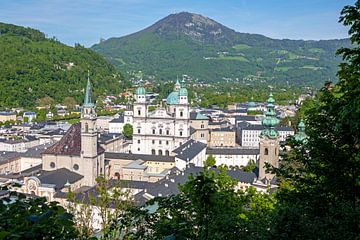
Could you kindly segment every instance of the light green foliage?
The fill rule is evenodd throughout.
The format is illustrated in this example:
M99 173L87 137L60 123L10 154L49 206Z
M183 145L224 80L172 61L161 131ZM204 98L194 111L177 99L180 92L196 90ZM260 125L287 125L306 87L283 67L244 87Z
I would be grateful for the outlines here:
M209 155L204 163L204 167L207 168L208 168L212 167L216 165L216 159L212 156L214 155Z
M123 130L123 134L126 138L131 139L132 139L133 133L133 126L130 124L128 123L124 125Z

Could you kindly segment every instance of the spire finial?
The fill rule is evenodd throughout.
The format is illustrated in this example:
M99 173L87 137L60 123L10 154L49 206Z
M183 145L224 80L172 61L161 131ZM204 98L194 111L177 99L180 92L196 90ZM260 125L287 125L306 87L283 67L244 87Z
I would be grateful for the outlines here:
M90 77L89 79L90 74L89 73L89 69L88 71L87 84L86 89L84 101L84 105L87 105L92 104L91 101L91 90Z

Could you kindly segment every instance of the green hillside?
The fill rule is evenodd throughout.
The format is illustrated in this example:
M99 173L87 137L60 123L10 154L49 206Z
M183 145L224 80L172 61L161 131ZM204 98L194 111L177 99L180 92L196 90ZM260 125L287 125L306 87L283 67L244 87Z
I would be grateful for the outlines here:
M228 79L242 83L250 84L254 81L267 83L287 83L295 85L300 84L318 86L329 79L334 81L338 68L339 58L335 56L336 50L341 47L350 45L349 39L312 41L271 39L261 35L255 34L238 33L210 19L200 15L183 12L176 14L172 14L149 27L139 32L119 38L111 38L93 46L92 49L103 55L121 71L130 73L139 71L143 71L145 75L153 75L158 79L173 79L184 74L188 75L193 79L216 82Z
M47 39L42 32L32 29L4 23L0 23L0 108L11 107L30 107L34 105L37 99L47 96L51 97L57 102L61 102L65 97L69 96L73 97L80 103L83 94L83 90L86 84L87 70L89 69L95 95L111 92L116 93L120 90L120 82L123 78L117 70L101 56L94 52L79 45L72 47L67 46L59 42L55 39Z

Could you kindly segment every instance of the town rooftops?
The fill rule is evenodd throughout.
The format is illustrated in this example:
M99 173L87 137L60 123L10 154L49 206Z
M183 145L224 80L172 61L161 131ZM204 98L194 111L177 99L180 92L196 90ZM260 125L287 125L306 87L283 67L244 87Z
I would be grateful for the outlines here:
M119 139L122 135L118 133L103 133L99 135L98 140L99 143L104 143L111 142L111 141Z
M133 160L153 161L162 162L175 162L175 158L172 156L155 155L145 154L140 154L124 153L106 152L105 154L105 158L108 159L114 159Z
M206 150L206 154L210 155L259 155L259 149L241 148L207 148Z
M176 157L183 160L188 161L192 159L199 154L202 150L206 148L206 144L190 139L192 140L189 140L174 150L173 151L175 154L176 152Z
M65 155L76 155L80 156L81 150L81 123L79 122L80 123L73 124L62 138L56 143L45 151L44 154ZM100 154L104 152L105 151L98 143L97 150L98 154Z
M61 190L65 185L68 182L72 184L82 179L84 177L83 176L75 172L73 172L65 168L61 168L53 171L45 171L37 177L40 181L42 185L45 184L55 185L54 186L56 190Z

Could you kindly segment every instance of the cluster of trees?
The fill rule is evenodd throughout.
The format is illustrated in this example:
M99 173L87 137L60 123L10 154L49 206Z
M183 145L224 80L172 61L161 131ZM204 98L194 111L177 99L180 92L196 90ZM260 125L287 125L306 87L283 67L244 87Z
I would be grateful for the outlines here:
M91 50L78 45L74 47L67 46L53 39L49 39L45 38L43 33L33 29L2 23L0 23L0 62L2 63L0 67L0 107L31 107L35 106L36 100L47 96L53 98L57 103L68 102L71 106L74 101L68 101L67 97L71 96L75 99L76 103L80 103L83 97L83 91L86 83L87 71L90 70L90 75L93 86L94 94L98 95L106 93L118 93L126 82L120 73L109 63L103 58Z
M197 239L201 240L222 239L359 239L360 225L360 108L360 47L360 0L353 6L348 6L343 9L340 21L350 28L350 38L355 47L340 49L338 53L342 55L345 61L340 67L338 84L331 88L322 88L313 103L305 110L304 114L307 125L308 140L300 143L291 138L288 143L291 148L283 153L282 160L279 168L268 167L278 177L279 189L273 194L256 192L252 187L246 190L236 189L236 183L228 176L224 168L212 169L213 159L207 159L203 172L189 178L183 186L179 186L179 195L164 197L158 197L148 202L144 208L137 207L126 200L129 196L122 190L107 191L108 185L106 179L101 178L96 189L99 195L94 201L99 205L103 227L100 239ZM4 239L90 239L92 234L87 221L82 221L80 216L89 216L86 206L74 217L55 203L46 203L41 199L30 199L22 198L12 203L0 201L0 237ZM109 211L108 205L114 206L115 211Z

